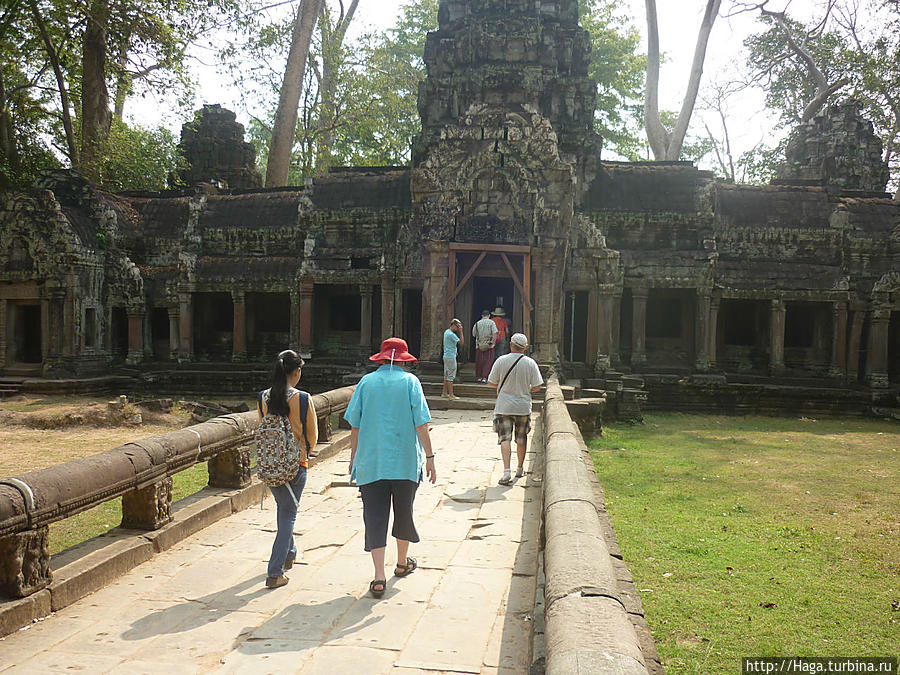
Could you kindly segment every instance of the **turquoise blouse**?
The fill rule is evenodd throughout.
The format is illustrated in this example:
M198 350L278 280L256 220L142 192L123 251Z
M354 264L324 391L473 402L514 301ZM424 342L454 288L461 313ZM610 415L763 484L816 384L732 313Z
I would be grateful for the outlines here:
M344 416L351 427L359 429L358 441L351 476L360 485L387 479L398 479L418 482L422 480L424 464L424 451L418 439L416 428L432 420L419 379L399 366L382 365L375 371L364 376L357 385Z

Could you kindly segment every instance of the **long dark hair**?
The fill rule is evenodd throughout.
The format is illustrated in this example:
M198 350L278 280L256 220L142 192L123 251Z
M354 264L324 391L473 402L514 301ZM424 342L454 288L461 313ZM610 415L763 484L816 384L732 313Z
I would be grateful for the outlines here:
M275 361L268 404L268 411L273 414L284 416L289 416L289 408L287 396L287 375L305 364L303 360L294 350L284 350L278 356Z

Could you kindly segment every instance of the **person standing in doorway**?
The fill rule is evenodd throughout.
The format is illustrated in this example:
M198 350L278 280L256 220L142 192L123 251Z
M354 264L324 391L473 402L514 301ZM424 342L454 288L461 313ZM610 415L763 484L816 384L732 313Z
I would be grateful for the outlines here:
M490 311L486 309L481 313L481 319L474 324L472 332L476 348L476 380L481 383L486 383L489 374L494 361L494 349L498 333L496 325L490 318Z
M518 466L515 474L516 478L523 477L528 434L531 428L531 418L532 406L531 393L537 391L544 382L536 362L524 353L528 346L528 339L523 333L514 333L510 339L511 353L504 355L495 361L488 378L488 385L497 388L497 397L494 410L493 427L498 436L504 468L499 484L508 485L512 482L511 471L511 440L516 439Z
M495 359L509 353L509 339L510 329L509 322L505 319L506 314L502 306L497 306L493 312L493 321L498 331L497 339L495 344L494 355Z
M458 397L454 395L453 389L453 385L457 372L457 362L458 346L463 344L462 336L463 332L463 327L461 321L457 318L453 318L450 323L449 328L444 331L443 338L443 385L441 397L457 401Z

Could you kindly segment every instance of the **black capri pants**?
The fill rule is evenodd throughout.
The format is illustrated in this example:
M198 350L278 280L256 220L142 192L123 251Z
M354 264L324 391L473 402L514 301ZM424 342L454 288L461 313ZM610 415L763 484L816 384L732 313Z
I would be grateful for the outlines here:
M363 505L363 514L365 529L365 551L369 552L374 549L386 547L388 525L391 506L393 504L394 521L391 533L393 537L415 543L420 540L413 521L413 504L418 483L410 480L381 480L359 486Z

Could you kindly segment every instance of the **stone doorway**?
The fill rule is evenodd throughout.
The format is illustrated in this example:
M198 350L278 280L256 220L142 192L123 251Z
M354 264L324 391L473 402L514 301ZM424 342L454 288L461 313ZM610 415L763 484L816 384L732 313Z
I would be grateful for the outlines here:
M562 352L565 360L569 362L587 363L588 359L587 354L588 312L589 291L569 291L566 295L563 319L564 324Z
M41 364L43 360L42 339L42 315L40 303L18 303L11 306L11 327L10 334L12 338L10 346L11 361L16 364Z
M533 307L531 300L531 252L528 246L451 243L449 247L448 314L459 318L464 322L465 338L471 347L471 327L480 317L480 312L486 308L492 311L499 305L503 306L512 332L524 332L533 341L531 334L531 314Z

